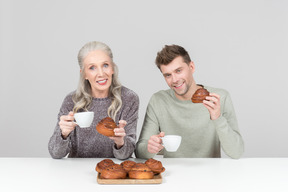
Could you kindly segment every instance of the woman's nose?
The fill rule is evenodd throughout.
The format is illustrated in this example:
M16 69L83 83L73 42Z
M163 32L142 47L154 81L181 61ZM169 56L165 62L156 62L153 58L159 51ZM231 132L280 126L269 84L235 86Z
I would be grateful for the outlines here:
M103 76L103 72L104 74L103 69L99 68L98 71L97 75L99 76Z

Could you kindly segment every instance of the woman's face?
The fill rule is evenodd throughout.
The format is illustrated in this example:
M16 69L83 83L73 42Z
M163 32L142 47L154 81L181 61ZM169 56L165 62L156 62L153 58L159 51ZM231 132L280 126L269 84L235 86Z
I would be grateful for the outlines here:
M92 96L98 98L103 98L108 97L109 89L111 85L112 81L112 75L114 74L113 67L113 63L111 59L104 51L100 50L96 50L88 53L88 55L84 58L83 62L84 68L84 78L90 82L92 91Z

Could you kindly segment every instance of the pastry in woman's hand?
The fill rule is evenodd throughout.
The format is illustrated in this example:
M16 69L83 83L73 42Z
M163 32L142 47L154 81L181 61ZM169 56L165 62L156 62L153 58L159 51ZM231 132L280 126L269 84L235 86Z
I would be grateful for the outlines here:
M107 117L103 119L97 124L96 129L99 133L105 136L109 137L113 137L115 136L114 129L117 128L117 125L112 118L108 117Z

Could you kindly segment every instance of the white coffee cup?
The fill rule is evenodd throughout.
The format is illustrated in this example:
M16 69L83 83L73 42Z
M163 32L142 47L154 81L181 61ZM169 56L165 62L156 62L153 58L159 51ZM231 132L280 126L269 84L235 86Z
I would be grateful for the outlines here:
M77 125L79 125L79 127L84 128L90 127L91 124L94 118L94 112L77 112L79 113L75 113L74 116L74 117L76 121Z
M165 147L166 151L173 152L177 151L181 143L182 137L178 135L167 135L163 137L162 138L163 146Z

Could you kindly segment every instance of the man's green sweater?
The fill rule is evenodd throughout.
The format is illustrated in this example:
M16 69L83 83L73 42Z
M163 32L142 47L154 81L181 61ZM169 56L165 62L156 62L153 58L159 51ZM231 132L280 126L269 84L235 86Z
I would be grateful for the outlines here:
M182 136L182 141L180 146L176 152L168 152L164 149L162 152L164 157L193 158L204 158L221 157L221 147L228 156L235 159L240 158L244 150L244 144L238 128L237 120L231 99L229 94L226 90L204 86L208 91L220 95L221 109L221 116L215 120L211 120L208 110L202 103L192 103L192 101L184 101L177 99L173 90L163 90L156 93L152 96L149 102L139 140L138 140L135 153L137 158L145 158L143 159L153 158L155 154L152 154L147 151L147 144L150 136L159 134L162 130L167 135L178 135Z

